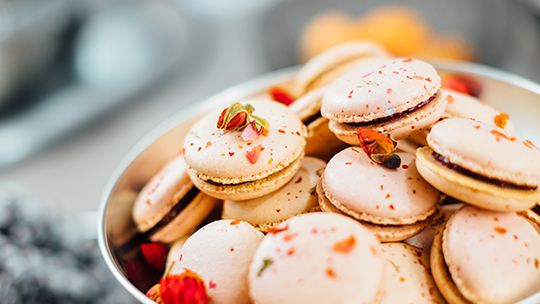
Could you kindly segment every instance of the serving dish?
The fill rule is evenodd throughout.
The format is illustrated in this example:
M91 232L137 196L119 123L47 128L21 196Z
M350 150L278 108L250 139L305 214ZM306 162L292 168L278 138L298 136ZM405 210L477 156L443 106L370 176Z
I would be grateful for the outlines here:
M110 270L121 285L136 299L142 303L155 303L145 296L145 291L158 281L160 274L143 263L139 247L142 240L137 234L131 219L131 209L136 196L149 178L171 158L182 149L183 141L190 127L202 115L211 110L222 108L237 100L267 94L267 89L273 86L290 87L299 67L294 67L267 74L256 79L229 89L177 113L161 124L143 138L128 154L113 173L104 190L99 211L98 239L101 252ZM482 85L481 99L495 108L510 115L516 130L516 134L535 143L540 144L540 102L540 85L517 75L486 66L471 63L438 61L433 63L440 74L451 73L461 73L473 78ZM540 302L540 291L530 297L519 302L519 304L531 304Z

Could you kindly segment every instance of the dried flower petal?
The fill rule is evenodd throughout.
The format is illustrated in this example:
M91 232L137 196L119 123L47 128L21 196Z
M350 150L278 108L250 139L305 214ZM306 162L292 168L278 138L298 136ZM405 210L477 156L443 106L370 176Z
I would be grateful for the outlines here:
M248 115L253 112L253 108L250 104L244 105L236 102L229 107L223 110L218 120L217 124L217 128L225 131L225 132L233 130L241 130L249 123L248 119Z
M266 233L269 234L277 234L284 231L287 231L289 228L288 224L284 225L281 225L268 229Z
M498 137L501 137L507 140L512 141L516 141L516 138L514 137L509 137L501 132L500 132L496 130L491 130L490 133Z
M141 250L147 262L152 265L156 269L161 271L165 269L165 264L169 249L168 246L160 243L151 243L147 244L141 244Z
M448 73L450 74L445 74L441 76L441 88L453 90L465 94L476 97L479 97L482 91L482 87L480 83L476 80L466 75L458 73Z
M360 145L364 152L374 161L380 164L382 164L391 169L395 169L401 164L401 160L399 156L393 153L396 149L397 143L389 133L381 133L368 129L358 128L357 134L360 142Z
M161 286L160 284L156 284L147 291L146 296L155 302L159 304L163 304L162 298L161 297L160 286Z
M261 153L264 148L260 145L258 145L251 150L246 152L246 156L251 163L252 164L256 164L259 159Z
M249 141L253 141L257 139L260 135L260 132L255 129L254 125L255 121L253 121L249 123L243 131L242 135L241 136L244 140Z
M206 288L203 279L196 273L186 268L183 274L170 274L160 280L160 287L161 297L164 304L201 304L208 303L210 299L207 294Z
M271 87L268 91L269 95L271 96L272 100L279 102L287 106L288 106L293 102L295 101L294 97L288 92L285 89L277 87Z
M355 237L351 234L349 237L338 242L334 244L335 245L331 248L335 251L347 254L348 253L355 247L356 243Z
M504 129L507 124L508 118L509 120L509 115L505 113L501 113L497 115L496 115L494 119L494 122L496 126L502 129Z
M257 275L257 276L261 276L262 272L268 268L269 266L273 264L273 260L272 260L268 258L267 258L263 260L263 264L260 269Z

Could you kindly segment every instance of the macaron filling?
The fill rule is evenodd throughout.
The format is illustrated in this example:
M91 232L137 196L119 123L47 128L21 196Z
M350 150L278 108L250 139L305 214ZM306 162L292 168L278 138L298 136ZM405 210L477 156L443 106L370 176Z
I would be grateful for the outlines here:
M317 112L310 116L302 120L303 124L307 126L315 121L320 118L322 118L320 111L317 111Z
M144 233L144 235L151 235L155 233L166 226L182 212L195 198L200 192L199 188L192 187L175 205L156 225Z
M437 98L441 94L439 89L439 91L433 95L428 99L415 105L415 106L409 108L401 112L399 112L383 117L368 121L352 123L344 123L344 124L355 127L360 127L370 125L376 125L386 123L390 121L396 120L406 116L412 113L421 109L429 104Z
M462 167L451 162L445 157L439 154L434 151L432 154L433 158L446 167L461 174L462 174L480 181L488 183L502 188L520 190L528 191L531 190L536 190L539 186L534 186L520 185L500 180L487 177L474 172L468 170Z

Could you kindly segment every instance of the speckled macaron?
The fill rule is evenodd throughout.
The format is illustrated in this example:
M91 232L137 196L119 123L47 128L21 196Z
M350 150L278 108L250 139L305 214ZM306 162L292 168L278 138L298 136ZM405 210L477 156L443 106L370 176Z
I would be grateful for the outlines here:
M388 59L383 61L371 63L354 69L345 74L328 86L323 97L321 110L322 116L330 119L329 128L339 138L347 143L355 145L359 144L356 132L359 127L371 129L380 132L389 132L397 141L429 127L440 118L444 110L446 100L441 98L440 85L440 78L433 66L420 60L408 59Z
M178 154L172 159L151 178L141 191L133 205L132 218L139 232L147 235L154 242L171 243L195 229L214 208L218 200L199 191L193 184L188 174L188 167L185 162L183 154Z
M218 220L207 225L198 230L186 241L181 250L179 258L173 264L170 274L181 274L187 269L198 274L204 281L208 295L211 299L211 303L229 303L233 304L250 303L247 275L250 263L257 247L263 239L263 235L247 223L237 220Z
M532 208L540 199L540 191L538 187L540 183L540 152L532 142L520 138L498 127L467 119L452 118L441 121L434 125L427 139L429 147L424 147L417 150L417 166L420 173L431 185L443 192L464 202L488 209L503 211L516 211Z
M360 147L352 147L344 150L333 157L328 164L317 188L321 210L332 212L333 207L367 225L382 242L403 240L419 232L428 224L428 220L436 211L440 201L440 195L438 191L427 183L417 172L415 162L415 156L404 152L396 152L402 159L401 166L396 169L389 169L372 161Z
M299 170L291 180L284 186L276 191L259 198L243 201L236 201L228 200L224 202L222 217L225 219L239 219L249 223L259 230L265 232L285 220L297 215L310 212L319 211L315 187L327 163L317 158L309 157L304 157Z
M447 223L441 227L441 231L435 238L431 253L431 267L435 281L440 291L449 303L491 303L498 304L515 303L540 290L540 236L526 220L515 213L490 211L472 206L466 206L453 214Z
M302 68L299 72L295 80L294 91L297 96L302 96L310 91L326 85L332 82L344 73L356 66L363 64L372 60L390 58L389 54L383 47L367 41L353 41L337 45L323 52L309 60Z
M249 274L250 295L254 303L278 303L282 304L291 303L376 303L382 293L381 287L385 263L378 240L358 222L341 215L320 212L301 215L290 219L277 226L274 233L268 233L257 249L250 267Z
M329 120L321 116L320 111L324 89L327 87L321 87L306 94L294 101L289 107L302 121L306 125L307 131L305 154L323 159L328 160L336 153L345 148L347 144L337 138L335 134L331 132L328 126Z
M262 196L276 190L288 182L294 175L299 168L301 160L304 154L306 132L305 127L297 116L285 106L277 102L262 100L248 100L241 103L251 105L254 109L252 114L262 118L268 122L267 132L254 137L246 137L244 132L239 130L225 131L217 127L218 120L226 110L220 109L205 116L193 125L185 139L184 145L186 162L190 167L189 173L196 187L210 195L221 199L244 200Z
M388 264L386 268L384 279L383 278L385 292L379 304L411 303L420 304L446 303L444 299L438 290L430 271L429 251L425 252L420 249L404 243L385 243L380 245L382 253Z

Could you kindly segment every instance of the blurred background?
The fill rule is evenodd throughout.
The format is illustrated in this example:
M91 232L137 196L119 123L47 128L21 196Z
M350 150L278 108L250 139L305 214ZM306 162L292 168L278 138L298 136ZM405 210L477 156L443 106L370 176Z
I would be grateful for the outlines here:
M97 213L101 192L113 170L132 147L147 133L167 117L231 86L271 71L300 64L329 47L348 40L365 39L380 43L396 56L424 58L428 60L466 60L494 66L540 82L540 0L457 0L453 1L413 0L396 2L379 0L261 0L257 1L239 0L153 0L94 0L0 0L0 298L6 303L129 303L133 301L110 277L101 260L95 242ZM56 275L58 268L68 269Z

